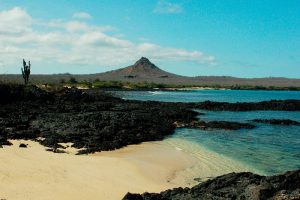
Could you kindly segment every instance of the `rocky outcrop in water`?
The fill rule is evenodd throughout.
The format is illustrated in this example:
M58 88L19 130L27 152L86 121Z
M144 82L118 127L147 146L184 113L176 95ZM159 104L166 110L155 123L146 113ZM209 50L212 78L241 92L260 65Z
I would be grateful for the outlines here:
M177 128L186 128L201 129L205 130L216 129L230 130L247 129L251 129L255 128L255 126L251 124L247 123L234 122L228 121L193 121L189 123L175 124L177 125Z
M285 173L285 174L267 177L245 172L239 173L232 173L218 177L199 184L191 188L177 188L165 191L158 194L156 193L133 194L129 193L122 200L236 200L234 199L241 200L293 200L300 199L300 170L296 171L290 171Z
M201 109L205 110L222 111L243 111L264 110L269 110L290 111L300 111L300 100L270 100L272 101L252 102L240 102L234 103L220 102L216 102L208 101L197 103L192 103L189 105L193 108Z
M300 122L288 119L253 119L255 120L251 120L251 121L259 123L262 123L276 125L295 125L300 126Z

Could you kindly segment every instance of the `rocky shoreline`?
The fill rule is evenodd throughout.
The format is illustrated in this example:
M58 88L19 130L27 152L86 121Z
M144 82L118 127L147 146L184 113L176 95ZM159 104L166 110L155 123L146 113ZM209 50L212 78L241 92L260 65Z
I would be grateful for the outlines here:
M251 120L251 121L259 123L262 123L276 125L288 125L286 126L291 125L300 126L300 122L288 119L255 119Z
M238 103L212 102L208 101L196 103L172 103L148 101L124 100L99 90L81 90L74 88L68 88L52 91L46 91L34 86L10 85L0 85L0 136L0 148L4 145L11 145L9 139L23 139L37 141L44 146L49 147L48 151L52 151L56 153L64 153L62 143L73 143L72 147L80 149L79 154L93 153L99 151L117 149L132 144L138 144L142 142L160 140L173 133L176 128L188 128L236 130L242 128L256 128L252 123L244 123L220 121L207 122L201 120L201 115L193 109L214 110L244 111L255 110L277 110L300 111L300 100L276 100L253 103ZM163 192L159 194L128 194L123 198L127 200L136 199L175 199L291 199L299 197L300 179L298 170L281 175L269 177L260 176L249 173L228 174L200 184L192 188L179 188ZM265 121L257 120L254 122L295 124L295 122L287 121Z
M234 103L220 102L216 102L208 101L197 103L190 103L190 106L197 109L216 111L248 111L261 110L292 111L300 111L300 100L269 100L271 101L253 102L240 102Z
M195 200L227 200L231 199L248 200L263 200L267 199L278 200L295 200L300 198L300 170L295 171L290 171L280 175L265 177L248 172L236 173L232 173L221 176L215 178L199 184L191 188L177 188L165 191L158 194L156 193L151 193L135 194L127 193L123 200Z
M257 126L247 123L236 122L224 121L207 121L209 122L203 121L193 121L189 123L184 123L178 124L178 122L176 128L184 128L201 129L205 130L220 129L229 130L248 129L252 129L256 127Z
M217 110L244 111L253 110L277 110L300 111L300 100L277 100L254 103L230 103L210 102L210 101L195 103L174 103L147 101L125 100L113 96L100 90L81 90L74 88L68 88L52 91L46 91L34 86L12 85L0 85L1 104L0 113L0 145L9 145L8 139L25 139L38 140L42 145L50 147L55 153L57 148L64 148L58 143L64 143L71 142L75 148L82 149L78 154L107 150L112 150L120 148L130 144L136 144L147 141L161 140L168 135L172 134L176 128L181 127L192 128L236 130L242 128L254 128L254 124L221 121L207 122L196 119L200 114L192 109Z
M44 138L38 141L43 145L55 149L62 147L57 143L71 142L76 149L85 148L78 153L91 153L96 151L111 150L131 144L137 144L146 141L161 140L167 135L173 133L175 128L174 121L187 122L191 120L195 120L197 113L183 106L174 109L173 105L166 105L162 106L157 103L137 102L125 101L102 92L89 91L90 93L73 88L51 92L47 92L36 87L10 86L5 85L0 87L0 93L3 98L1 99L0 120L1 141L0 145L4 145L8 144L7 139L28 139L35 140L38 138Z

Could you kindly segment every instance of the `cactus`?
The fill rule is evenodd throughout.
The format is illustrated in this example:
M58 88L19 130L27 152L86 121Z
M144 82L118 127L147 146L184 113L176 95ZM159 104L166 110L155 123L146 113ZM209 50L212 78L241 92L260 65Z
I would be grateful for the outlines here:
M31 66L30 61L28 61L28 65L27 65L25 60L23 58L23 68L21 68L22 74L25 84L26 86L28 83L30 74L30 70Z

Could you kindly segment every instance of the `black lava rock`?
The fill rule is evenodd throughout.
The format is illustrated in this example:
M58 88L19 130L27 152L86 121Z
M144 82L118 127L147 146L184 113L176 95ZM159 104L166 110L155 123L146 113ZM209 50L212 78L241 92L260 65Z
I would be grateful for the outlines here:
M268 199L273 200L278 199L300 199L300 170L296 171L290 171L280 175L266 177L247 172L237 173L232 173L221 176L215 178L199 184L191 188L176 188L171 190L167 190L158 194L156 193L132 194L128 192L122 200L227 200L231 199L248 200L264 200Z
M45 91L35 86L11 85L0 85L0 96L3 97L0 101L0 145L9 144L8 139L28 139L35 140L40 137L45 138L39 142L45 146L55 149L60 148L58 143L68 142L72 142L74 148L84 148L78 153L92 153L96 151L108 150L112 150L123 147L130 144L137 144L146 141L150 141L161 140L168 135L172 134L178 124L185 124L191 128L218 129L223 129L236 130L242 128L254 128L252 124L233 122L216 121L212 122L194 122L199 114L192 109L197 108L215 110L234 110L232 111L261 109L268 110L300 110L300 101L294 100L261 102L255 103L222 103L212 102L188 103L175 103L146 101L124 100L113 96L100 90L81 90L74 88L65 88L60 90L50 91Z
M8 141L7 132L4 128L0 128L0 147L1 149L3 145L12 145L12 143Z
M300 122L288 119L255 119L250 121L261 123L263 123L275 125L295 125L300 126Z
M230 130L247 129L251 129L255 128L255 126L251 124L245 123L236 122L226 121L207 121L209 122L203 121L194 121L190 123L180 124L179 123L178 127L183 128L189 128L202 129L206 130L207 129L219 129Z
M244 111L263 110L267 110L296 111L300 111L300 100L270 100L272 101L252 102L240 102L234 103L220 102L216 102L208 101L197 103L190 103L190 106L194 108L205 110L224 111Z
M0 126L1 130L8 130L1 134L1 143L5 142L9 139L30 139L35 140L39 137L45 138L39 142L45 146L55 149L60 148L58 143L65 142L72 142L74 148L85 148L79 153L91 153L96 151L111 150L125 146L129 144L137 144L146 141L161 140L166 136L173 133L175 128L174 121L186 122L194 120L198 114L185 106L177 106L174 104L164 104L152 102L126 101L103 92L93 90L85 91L74 88L60 90L51 92L40 91L40 89L19 86L7 86L7 89L3 85L0 89L0 95L4 94L8 95L10 101L2 102L0 109ZM52 97L45 101L45 96ZM31 95L35 98L26 98Z
M18 145L20 146L18 147L23 148L27 148L27 144L22 143Z

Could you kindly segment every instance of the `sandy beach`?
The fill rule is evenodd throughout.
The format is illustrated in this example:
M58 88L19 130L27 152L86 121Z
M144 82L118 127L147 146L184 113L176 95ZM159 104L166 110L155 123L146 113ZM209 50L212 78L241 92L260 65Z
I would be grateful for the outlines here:
M1 187L0 199L14 200L61 199L67 200L86 199L111 199L115 200L120 199L129 191L139 193L146 192L159 192L170 188L191 186L197 183L192 179L198 177L204 180L210 177L223 174L232 171L245 171L244 166L239 166L229 160L207 152L205 150L197 156L184 152L181 148L173 146L171 141L153 142L149 142L138 145L133 145L114 151L97 153L90 155L74 155L74 149L68 148L69 154L56 154L52 152L45 151L45 147L33 141L18 141L14 140L12 146L4 146L0 151L0 157L1 161L0 170L0 189ZM28 148L19 148L20 143L28 144Z

